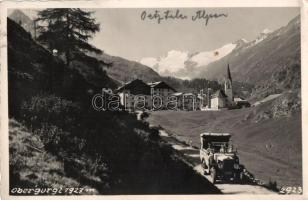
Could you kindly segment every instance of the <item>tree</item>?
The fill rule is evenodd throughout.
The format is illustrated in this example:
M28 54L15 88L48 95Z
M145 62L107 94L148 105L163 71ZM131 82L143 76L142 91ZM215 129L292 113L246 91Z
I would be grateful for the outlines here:
M52 50L55 49L58 51L59 55L64 55L66 61L66 65L69 66L72 60L79 60L84 59L87 52L93 52L98 54L102 54L102 51L89 44L88 41L96 32L100 30L100 26L91 16L94 12L89 12L76 8L60 8L58 9L46 9L38 12L38 18L36 19L39 35L37 39L40 42L46 45L48 49ZM92 58L87 57L88 59Z

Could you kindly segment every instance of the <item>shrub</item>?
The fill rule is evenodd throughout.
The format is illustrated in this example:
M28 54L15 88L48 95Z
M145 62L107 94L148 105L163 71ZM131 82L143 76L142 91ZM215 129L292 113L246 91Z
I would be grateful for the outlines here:
M66 137L69 137L69 133L64 131L56 126L47 124L45 123L46 124L42 124L42 127L35 130L34 129L34 133L40 137L45 146L46 150L47 150L55 154L58 152L59 152L59 147L62 146L68 145L66 141L67 141Z
M149 117L149 114L146 112L142 112L141 117L142 121L143 120Z
M41 128L44 123L56 125L64 129L70 128L76 122L76 118L80 115L80 108L78 104L72 102L53 95L48 95L46 96L42 95L32 97L30 101L27 101L22 104L21 111L21 115L25 122L33 128Z
M11 188L16 187L28 188L33 187L53 187L57 188L64 187L80 187L80 184L76 181L64 175L63 165L58 161L56 157L49 153L45 151L44 145L40 138L28 130L15 120L10 120L9 123L10 128L9 131L9 148L10 186Z

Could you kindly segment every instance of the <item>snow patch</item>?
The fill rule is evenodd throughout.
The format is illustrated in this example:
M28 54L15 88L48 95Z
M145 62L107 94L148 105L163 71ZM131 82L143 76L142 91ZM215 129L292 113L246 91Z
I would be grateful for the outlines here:
M257 40L254 40L251 46L255 45L259 43L268 37L269 34L273 32L271 30L266 28L267 29L264 29L256 39Z
M177 50L173 50L169 51L166 57L160 57L159 62L159 72L163 72L168 71L172 73L173 73L185 67L185 61L188 60L188 52L176 51Z
M211 51L197 52L192 54L186 51L171 50L164 56L158 58L150 57L142 58L139 62L150 67L161 75L165 76L169 76L171 75L183 79L191 79L191 74L195 68L206 66L212 62L216 61L227 55L233 51L237 47L238 43L231 43Z
M268 34L273 32L269 29L268 28L264 29L261 33L262 34Z
M202 52L192 57L191 60L192 61L197 63L197 67L208 65L210 63L220 59L225 56L232 52L232 51L237 45L232 43L230 44L225 45L222 47L212 51Z

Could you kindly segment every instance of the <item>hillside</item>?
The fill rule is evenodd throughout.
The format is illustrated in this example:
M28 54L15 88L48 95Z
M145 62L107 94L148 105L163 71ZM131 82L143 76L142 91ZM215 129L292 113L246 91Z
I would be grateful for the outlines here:
M264 112L268 113L272 107L272 102L266 104L251 108L235 110L227 110L216 112L197 112L199 111L190 112L160 111L150 113L149 123L155 126L160 126L179 140L189 144L192 140L192 145L198 148L200 145L200 133L207 132L228 132L232 134L232 141L238 149L241 163L245 165L248 171L252 173L256 178L261 180L266 183L270 181L276 181L279 187L288 185L297 186L302 186L302 173L301 124L301 116L300 112L289 113L289 117L269 118L263 117Z
M10 165L10 188L20 187L25 188L37 187L42 188L63 188L67 187L90 188L91 190L82 194L199 194L220 193L220 191L208 181L196 174L192 168L184 163L178 155L166 144L160 140L157 130L149 128L149 124L137 120L135 115L124 112L97 112L91 106L91 97L102 88L115 83L99 68L95 68L87 62L73 62L71 66L66 66L61 59L57 57L34 41L29 33L12 20L8 19L8 73L10 125L9 123L10 153L9 157ZM98 61L84 55L86 60Z
M118 85L136 78L142 79L146 82L151 82L160 80L160 75L152 69L146 66L134 61L130 61L126 59L119 57L109 55L105 53L102 55L98 55L91 54L89 55L107 63L112 63L112 67L105 69L108 76L114 80L117 85ZM20 10L15 9L10 15L9 18L14 21L18 24L22 26L27 32L31 33L32 37L34 36L34 23L32 19L31 19L25 14ZM92 72L84 72L84 70L89 71L87 65L81 65L81 72L91 74ZM90 78L93 77L93 73ZM76 63L79 64L81 63Z
M142 80L146 82L150 82L159 81L161 78L159 74L149 67L146 66L134 61L130 61L126 59L119 57L115 56L111 56L105 53L102 55L96 55L95 57L100 60L102 60L109 63L112 63L112 67L106 69L108 76L115 80L116 80L120 83L122 83L130 81L137 78Z
M26 186L31 187L43 187L66 188L83 186L85 189L81 194L98 194L97 189L92 189L91 185L83 184L79 182L74 178L67 175L65 169L64 165L58 158L47 151L44 146L44 142L34 133L30 131L20 123L13 119L9 120L9 134L10 164L10 187L22 187ZM100 177L92 177L96 179Z
M74 62L75 67L67 68L61 58L53 56L49 51L34 41L30 34L15 22L8 18L8 60L9 64L8 73L9 89L10 113L15 113L17 107L21 104L23 100L37 94L42 90L46 92L55 92L59 95L66 95L67 98L87 99L91 98L91 94L87 91L99 92L102 87L109 87L114 88L117 84L105 74L107 73L100 67L96 67L88 63L89 60L95 63L95 59L88 57L84 57L84 62Z
M26 98L27 99L36 94L41 90L50 91L56 90L62 87L61 85L63 73L64 65L62 61L51 55L49 51L34 42L30 34L15 22L8 18L7 24L8 32L8 61L9 65L8 69L9 105L9 110L10 114L18 115L18 108ZM58 74L54 75L56 71ZM45 73L49 71L49 74Z

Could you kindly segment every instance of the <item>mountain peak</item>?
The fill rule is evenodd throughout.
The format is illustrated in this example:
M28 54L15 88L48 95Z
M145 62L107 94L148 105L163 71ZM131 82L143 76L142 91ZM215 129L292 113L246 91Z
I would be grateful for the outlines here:
M32 21L29 16L28 16L23 12L21 10L15 9L13 11L8 17L13 20L17 23L19 23L19 21L25 21L29 22Z
M248 43L249 42L245 39L244 38L237 40L238 41L233 42L234 45L235 43L237 48L242 46Z
M292 19L288 24L288 25L292 24L299 25L300 23L300 15L298 15Z
M245 39L243 38L239 40L242 41L245 43L249 42Z
M269 34L273 32L269 29L267 28L266 28L260 33L263 34Z
M248 41L243 38L234 41L234 42L223 45L218 48L210 50L200 51L192 53L187 51L181 51L171 50L162 56L146 58L142 58L139 62L150 67L163 76L171 76L179 78L186 77L192 78L203 77L214 79L221 75L221 68L228 62L234 63L236 61L235 66L243 66L241 70L237 74L242 74L246 73L252 76L248 78L238 76L240 80L255 82L262 79L261 77L252 75L255 69L253 66L259 65L258 62L263 62L262 59L268 57L268 51L273 49L277 44L276 41L281 41L285 43L285 39L279 39L287 36L286 35L291 34L292 36L291 40L298 41L295 34L293 38L293 33L299 33L299 29L293 29L293 25L290 27L282 27L279 29L274 31L267 28L259 30L259 34L257 34L256 38ZM245 65L249 65L252 72L246 69L242 63L245 62ZM292 24L296 24L298 23L299 17L294 19ZM280 36L276 33L281 29ZM277 56L281 54L281 52L276 52ZM275 35L276 40L272 41ZM285 31L289 29L293 32ZM267 52L267 55L262 52ZM292 56L294 54L288 53ZM286 48L285 51L289 51Z
M27 15L22 11L17 9L15 9L8 17L12 20L14 21L21 26L28 32L30 32L33 37L35 31L34 28L33 20Z
M269 30L271 29L265 28L253 42L254 45L259 43L268 37L273 31Z

